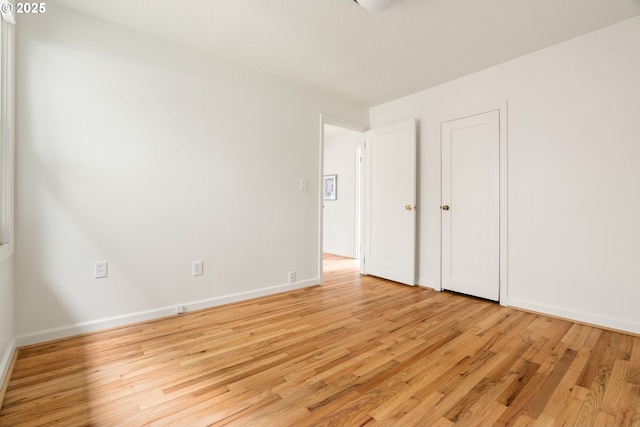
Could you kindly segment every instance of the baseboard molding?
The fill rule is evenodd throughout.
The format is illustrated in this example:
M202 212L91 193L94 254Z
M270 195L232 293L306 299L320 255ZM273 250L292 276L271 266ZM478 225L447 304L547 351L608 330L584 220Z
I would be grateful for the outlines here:
M157 319L178 314L178 307L182 307L184 312L194 311L255 298L313 286L319 284L319 279L315 278L290 284L279 285L202 300L176 304L171 306L107 318L39 331L17 337L14 344L14 349L20 347L68 337L76 335L104 330Z
M16 341L14 338L10 343L0 363L0 407L1 409L6 389L7 384L8 386L8 380L16 351Z
M233 294L184 304L185 312L198 310L251 299L304 288L317 285L321 282L318 278L301 281L291 284L286 284Z
M555 306L534 303L524 300L513 298L509 298L507 304L510 307L566 319L599 327L616 330L622 332L636 334L640 334L640 323L632 322L626 320L597 315L590 313L567 309Z

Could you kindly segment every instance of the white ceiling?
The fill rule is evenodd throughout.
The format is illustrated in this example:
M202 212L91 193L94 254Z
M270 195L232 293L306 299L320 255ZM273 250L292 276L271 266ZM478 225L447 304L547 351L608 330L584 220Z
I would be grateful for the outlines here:
M379 12L368 12L350 0L57 0L58 3L125 26L285 80L368 106L380 104L567 40L640 14L640 0L400 0L393 8Z

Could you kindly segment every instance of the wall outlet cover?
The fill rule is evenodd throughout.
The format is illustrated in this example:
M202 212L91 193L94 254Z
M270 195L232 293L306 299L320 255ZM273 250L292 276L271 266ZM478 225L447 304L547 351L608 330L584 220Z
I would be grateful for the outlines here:
M94 278L104 278L108 277L108 262L106 261L99 261L94 263Z
M195 276L202 276L203 274L203 261L194 261L192 267L192 275Z

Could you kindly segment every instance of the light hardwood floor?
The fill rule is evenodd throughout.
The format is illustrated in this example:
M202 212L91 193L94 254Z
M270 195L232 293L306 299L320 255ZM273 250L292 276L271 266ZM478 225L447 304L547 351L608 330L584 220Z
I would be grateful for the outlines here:
M324 285L111 330L27 347L20 350L0 414L0 426L166 426L226 425L231 426L392 426L545 426L549 425L602 426L640 425L640 338L512 309L468 297L401 285L371 277L360 277L354 261L328 257Z

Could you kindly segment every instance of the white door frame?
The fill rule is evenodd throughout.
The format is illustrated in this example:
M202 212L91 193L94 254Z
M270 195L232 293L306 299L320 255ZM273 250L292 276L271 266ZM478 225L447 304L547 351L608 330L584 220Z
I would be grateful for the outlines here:
M442 123L498 110L500 119L499 137L500 141L500 174L500 209L500 223L499 227L500 233L499 245L500 249L500 297L499 304L507 306L508 296L508 200L508 153L507 110L508 104L506 100L496 103L441 117L438 123L440 137L438 143L438 157L442 160ZM439 245L440 261L437 265L437 281L434 290L442 291L442 236L440 232L439 239ZM442 189L442 171L441 162L437 162L439 170L438 177L438 188ZM438 221L438 229L442 231L442 221L441 212L437 215ZM440 202L443 198L441 193L438 200L438 211L440 211Z
M356 238L354 244L354 253L357 259L361 260L361 272L364 267L362 264L363 256L363 236L362 232L363 228L363 214L362 207L364 203L363 194L364 191L362 178L364 173L363 167L364 157L364 140L362 144L355 146L355 155L356 187L358 189L356 192L356 222L355 220Z
M368 129L364 125L324 114L320 114L320 132L319 150L318 203L319 208L318 213L319 220L318 235L318 283L323 284L323 222L324 218L323 211L323 189L324 167L324 125L327 124L341 127L361 132L363 137L363 146L365 137L364 132ZM362 218L363 206L362 208L363 197L360 197L360 205L359 209L360 219L360 224L362 224ZM362 176L362 172L363 168L361 168L360 184L361 182L360 194L362 194L362 184L364 180ZM362 225L359 231L360 247L362 242ZM362 270L362 261L363 257L361 255L361 272Z

